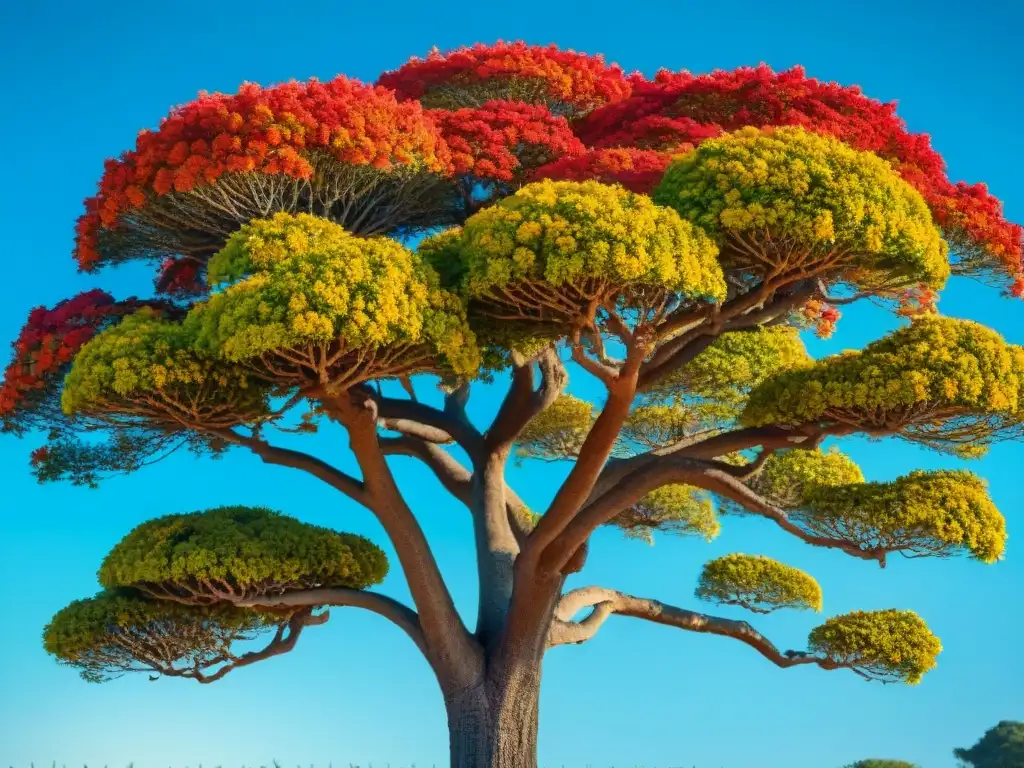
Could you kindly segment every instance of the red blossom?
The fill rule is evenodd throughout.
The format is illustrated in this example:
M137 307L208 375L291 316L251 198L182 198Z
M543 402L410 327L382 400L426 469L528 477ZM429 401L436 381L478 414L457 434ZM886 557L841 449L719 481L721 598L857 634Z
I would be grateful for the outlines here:
M903 120L896 115L896 104L869 99L857 86L842 86L807 77L801 66L779 73L764 65L704 74L660 72L653 81L635 81L631 97L596 110L576 124L577 133L587 145L599 147L623 146L668 150L684 142L695 143L724 131L731 131L745 126L799 125L815 132L834 136L860 150L872 151L892 162L903 177L924 195L936 220L961 255L971 260L979 255L1002 265L1012 276L1020 272L1024 229L1005 220L1000 201L988 193L986 186L950 182L942 157L931 146L928 135L909 133Z
M661 179L671 159L670 153L629 148L590 149L581 154L568 156L547 164L535 170L532 175L532 179L547 179L577 181L594 180L611 184L619 184L635 193L650 194Z
M46 389L56 378L65 372L67 366L81 347L114 319L134 310L138 305L136 301L117 302L108 294L98 289L83 293L59 303L52 308L38 307L32 310L25 325L13 345L14 355L0 383L0 418L10 417L35 392Z
M435 49L425 58L414 58L396 70L385 73L378 80L378 84L393 89L400 99L423 99L445 88L452 90L483 84L498 85L504 82L507 92L499 98L520 99L531 83L537 83L542 87L532 90L555 112L572 115L583 114L597 107L623 99L632 91L632 80L616 65L607 65L602 56L594 56L550 46L532 46L520 41L508 43L500 41L492 45L479 44L443 53ZM481 102L469 100L453 106L469 106ZM497 98L500 89L495 88L491 98Z
M256 171L305 179L314 171L307 155L314 150L326 153L341 163L386 168L396 165L421 164L432 171L450 173L448 149L417 103L399 103L390 91L343 77L328 81L291 82L267 88L254 84L243 85L235 95L201 93L197 99L173 110L155 131L140 131L134 149L106 162L97 195L85 201L86 211L77 224L76 259L83 270L96 267L101 258L97 245L100 230L114 228L125 212L144 205L150 197L186 191L216 182L223 174Z
M827 339L833 335L838 321L841 317L841 312L835 307L825 302L815 299L809 301L801 308L800 313L804 320L813 326L815 334L820 338Z
M455 171L480 178L509 182L531 169L562 157L581 153L585 148L573 134L565 118L552 115L546 106L518 102L490 101L477 108L465 108L452 111L431 109L428 113L437 125L450 150Z
M899 306L896 311L898 315L906 317L915 317L923 315L936 313L939 294L926 284L922 283L917 286L906 290L900 300Z

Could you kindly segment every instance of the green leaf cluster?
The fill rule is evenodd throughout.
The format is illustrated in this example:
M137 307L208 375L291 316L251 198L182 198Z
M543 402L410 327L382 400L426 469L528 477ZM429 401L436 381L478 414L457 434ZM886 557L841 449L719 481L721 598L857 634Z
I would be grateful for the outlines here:
M639 539L653 545L653 532L684 536L698 536L710 541L720 533L720 526L713 503L707 494L694 487L681 484L670 484L651 491L635 504L617 515L607 524L619 528L627 537Z
M254 220L235 233L209 263L208 279L212 286L228 285L191 313L186 323L196 325L199 345L230 361L253 361L269 354L291 365L306 365L301 353L307 349L322 350L319 365L341 368L380 353L378 367L386 371L405 348L427 348L440 367L462 375L476 372L480 357L459 298L441 288L437 274L416 254L389 237L356 237L329 220L306 214L279 213L268 219ZM422 361L416 369L429 368Z
M1002 721L988 730L978 742L969 749L959 748L953 751L955 756L966 768L1018 768L1024 764L1024 722L1010 721Z
M215 419L222 427L259 419L267 410L267 390L243 368L197 351L194 328L163 320L152 310L144 308L94 337L78 353L64 383L61 405L67 414L95 414L114 413L170 420L176 416L186 419Z
M765 613L782 608L810 609L819 612L822 607L822 591L816 580L807 573L764 556L756 556L734 553L710 561L704 565L695 594L700 599L720 603L740 606L756 612Z
M940 641L930 630L922 619L914 612L889 609L877 611L858 611L832 618L812 630L809 636L809 649L838 664L852 669L869 678L890 682L902 681L911 684L918 684L924 674L936 666L936 658L942 649Z
M544 318L574 322L593 297L609 298L623 295L631 287L654 287L692 299L721 301L726 290L714 243L699 229L680 218L674 211L655 205L650 199L619 187L593 182L544 181L526 185L513 194L471 216L461 229L450 230L425 241L419 250L449 285L458 288L466 297L486 303L498 300L510 306L521 300L523 311Z
M879 549L908 552L924 555L947 555L965 551L981 562L990 563L1002 558L1007 538L1005 520L990 498L985 482L973 473L963 470L932 471L916 471L890 482L875 482L812 488L805 496L806 508L799 513L798 520L802 526L820 534L839 537L857 544L865 550Z
M1006 343L997 333L975 322L942 317L923 317L862 349L821 359L811 366L783 372L766 380L753 390L740 418L744 425L842 423L867 432L895 433L946 450L966 445L973 453L985 441L1018 430L1023 417L1024 348Z
M834 446L827 450L815 449L811 450L793 449L777 452L768 457L760 471L749 483L752 489L775 505L787 509L794 509L804 506L810 493L818 490L826 497L831 487L863 483L865 479L860 467L848 456Z
M381 582L389 569L385 553L366 538L313 526L265 508L232 506L201 512L163 516L143 523L128 534L106 555L99 572L99 582L106 588L126 587L159 588L197 600L216 599L216 593L226 591L239 597L319 587L345 587L362 589Z
M283 618L224 604L209 606L194 606L148 599L131 590L104 591L91 598L75 601L58 612L43 630L44 649L63 663L78 668L83 678L91 682L102 682L132 671L165 671L172 668L187 667L197 668L226 659L225 652L232 642L250 640L258 633L278 626Z
M705 142L671 163L653 196L656 202L673 208L723 243L731 239L734 246L722 254L728 266L797 269L814 274L832 272L850 282L868 285L888 282L895 276L941 288L949 274L948 249L921 194L902 179L889 163L869 152L855 150L834 138L813 133L798 127L760 129L749 127Z
M532 458L552 461L574 457L579 451L595 419L594 406L589 402L568 394L561 394L545 409L538 414L521 432L516 441L516 454L521 458Z

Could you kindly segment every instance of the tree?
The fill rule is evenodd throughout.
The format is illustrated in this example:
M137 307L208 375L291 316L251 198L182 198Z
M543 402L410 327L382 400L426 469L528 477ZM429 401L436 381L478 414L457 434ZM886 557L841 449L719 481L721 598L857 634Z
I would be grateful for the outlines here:
M850 764L845 768L917 768L917 766L909 762L897 760L877 759L866 759Z
M1002 721L985 733L974 746L968 749L960 748L954 750L954 755L965 768L1012 768L1016 766L1024 765L1024 723L1012 721Z
M93 485L184 448L202 456L236 449L313 476L378 517L409 585L411 606L372 590L388 571L384 551L363 538L308 525L270 510L232 507L160 517L130 531L101 564L99 593L60 610L43 633L46 650L93 681L135 672L213 682L236 669L294 649L306 628L327 622L332 606L374 611L409 635L436 674L449 718L453 767L506 768L535 765L542 659L552 647L588 642L613 615L738 640L777 666L851 670L866 679L915 684L935 665L940 643L920 617L907 610L860 611L828 618L810 633L806 649L782 651L750 624L596 586L565 590L566 578L585 569L593 532L606 525L645 541L662 534L716 536L722 515L755 515L809 544L884 566L891 554L1000 560L1007 532L981 478L967 471L916 472L891 482L868 482L850 458L822 442L856 434L902 438L959 456L977 456L994 440L1016 438L1024 421L1024 351L974 322L935 315L935 292L956 272L1021 292L1021 234L983 187L952 184L925 136L910 134L892 109L848 88L762 68L702 76L662 73L652 82L580 53L501 42L413 60L370 87L346 78L202 95L139 136L135 148L109 162L77 228L76 260L88 272L136 259L156 267L156 295L119 301L99 291L31 312L0 390L4 430L47 437L30 457L38 479ZM460 616L389 459L400 456L421 461L469 512L481 587L475 623ZM734 553L706 564L695 597L760 613L783 609L822 610L822 590L809 574L759 554ZM808 328L826 336L853 301L873 301L907 318L904 327L858 351L813 361L799 337ZM545 509L529 510L505 478L511 457L567 463L568 475ZM327 458L280 446L274 433L343 430L360 471L348 474ZM467 402L478 381L509 382L494 418L482 425L467 416ZM604 402L590 403L567 392L569 372L598 382ZM241 654L234 643L262 639L262 646Z

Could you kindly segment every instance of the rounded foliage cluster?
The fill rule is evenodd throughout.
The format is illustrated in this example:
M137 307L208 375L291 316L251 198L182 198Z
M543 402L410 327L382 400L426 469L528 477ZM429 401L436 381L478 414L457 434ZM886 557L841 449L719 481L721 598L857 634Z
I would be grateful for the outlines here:
M900 681L916 685L924 674L936 666L936 658L942 649L940 641L915 612L888 609L877 611L858 611L832 618L812 630L809 636L810 650L841 666L849 667L868 678L891 682Z
M209 281L230 284L194 309L184 325L196 326L199 345L226 360L256 362L263 375L276 382L285 383L306 380L351 385L368 378L443 369L462 374L474 372L478 365L477 349L458 298L439 287L437 274L417 255L389 237L362 238L350 234L335 223L311 215L278 213L269 219L256 220L241 228L209 263Z
M662 397L698 398L737 408L744 403L749 392L767 378L788 370L799 370L812 362L797 329L789 326L770 326L720 334L710 346L681 368L655 383L651 390L653 394Z
M876 482L814 487L805 492L806 507L799 515L799 524L813 531L855 542L863 549L897 551L925 555L948 555L963 550L981 562L990 563L1002 558L1007 537L1005 520L990 498L984 481L972 473L961 470L953 471L913 472L892 482Z
M920 193L900 178L888 163L873 154L852 149L834 138L813 134L799 127L762 130L747 128L702 143L698 148L674 160L654 194L655 201L670 206L727 245L722 257L733 265L803 275L827 275L862 285L877 286L897 278L942 287L949 273L947 248Z
M239 224L274 210L315 210L324 215L335 215L348 226L366 231L365 205L356 205L340 190L352 186L363 196L373 190L379 204L389 174L407 180L408 173L447 174L452 170L447 146L417 103L399 103L391 92L342 77L326 82L291 82L267 88L247 83L234 94L205 94L173 111L156 130L140 132L134 149L107 163L96 196L86 201L86 213L78 222L76 256L81 267L91 269L103 263L137 256L148 248L156 255L208 256ZM398 210L375 230L402 224L408 211Z
M105 558L99 572L99 583L106 588L133 587L159 597L170 595L199 603L283 593L289 590L323 587L344 587L362 589L381 582L389 569L384 552L366 538L306 524L268 509L234 506L187 514L168 515L142 523L120 541Z
M556 114L575 116L628 96L631 90L631 83L618 66L606 64L601 56L593 56L551 46L535 46L519 42L499 42L492 45L479 44L442 53L435 49L425 59L414 58L395 71L385 73L378 80L378 84L394 90L402 99L417 99L430 108L454 109L478 106L492 99L512 100L546 105Z
M649 198L596 182L561 182L543 181L527 185L510 196L470 217L458 235L445 235L444 248L427 244L427 251L439 272L450 279L461 276L461 289L492 317L576 323L593 300L620 296L631 288L651 287L697 299L720 300L725 296L725 285L714 244L701 231L679 218L673 211L654 205Z
M437 125L451 152L455 172L468 175L476 179L509 182L520 178L530 170L564 157L576 155L583 151L583 146L573 134L565 118L555 116L544 106L518 102L490 101L477 108L465 107L454 111L432 110L427 113Z
M820 586L809 574L766 557L737 554L730 554L705 563L695 594L698 598L723 604L737 605L756 612L765 613L781 608L809 609L819 611L822 607L822 594Z
M144 308L94 337L78 353L64 382L62 405L66 413L132 419L139 417L171 424L201 423L210 426L228 427L258 419L267 411L266 393L245 370L195 351L195 334L189 327L162 319L152 309Z
M753 390L741 418L748 425L842 422L864 431L894 432L935 446L975 444L1016 429L1021 419L1024 367L1024 349L1006 343L997 333L974 322L941 317L923 317L860 350L823 358L813 365L770 378Z
M700 424L699 416L694 410L678 404L651 403L635 407L630 413L624 422L619 435L620 442L628 446L636 446L647 449L657 449L671 444L685 438Z
M516 452L519 457L552 460L570 458L577 454L592 426L595 418L593 405L587 401L568 394L561 394L552 403L529 422L516 439Z
M169 601L147 599L129 589L101 592L94 597L73 602L56 614L43 631L44 649L63 663L78 669L85 680L92 682L102 682L129 672L145 671L167 673L190 668L195 669L229 660L226 651L232 642L249 640L262 631L275 628L282 618L223 604L211 606L188 606Z
M621 512L610 521L609 525L619 528L627 537L640 539L652 544L654 532L686 536L699 536L710 542L719 534L721 527L716 514L713 502L697 488L680 484L669 484L661 487L647 494L632 506Z
M754 490L777 506L789 509L795 509L806 505L810 494L817 494L824 498L832 487L863 483L865 479L860 467L848 456L833 446L830 450L791 449L774 453L767 459L759 472L749 483Z

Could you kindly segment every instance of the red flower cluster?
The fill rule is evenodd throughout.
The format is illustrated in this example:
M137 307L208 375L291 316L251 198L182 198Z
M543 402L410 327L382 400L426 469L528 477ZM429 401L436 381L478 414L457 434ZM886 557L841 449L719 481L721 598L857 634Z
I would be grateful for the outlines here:
M428 113L437 125L451 152L453 165L457 173L471 175L478 178L509 182L526 171L567 155L583 153L584 147L573 134L565 118L553 116L545 106L503 101L489 101L479 108L465 108L452 111L431 109Z
M109 294L97 289L86 292L60 302L51 309L40 307L32 310L20 334L13 344L14 355L0 383L0 418L10 416L29 394L36 390L45 389L54 376L63 372L80 348L113 319L135 309L134 302L117 303Z
M550 102L565 106L574 114L583 114L599 106L623 99L631 93L632 82L617 65L607 65L601 56L593 56L551 46L532 46L522 42L499 42L493 45L479 44L444 53L434 50L424 59L414 58L398 69L384 74L377 80L378 84L393 89L401 99L419 99L441 86L469 85L498 80L538 81L544 84L544 91Z
M960 250L970 255L980 250L1004 265L1013 274L1020 272L1024 230L1005 220L1000 202L982 185L953 184L948 178L942 157L931 147L928 135L908 133L905 123L895 114L895 106L865 97L858 87L846 87L809 78L800 66L778 74L763 65L696 76L689 73L660 72L653 82L635 82L631 97L597 110L581 120L575 129L584 142L593 147L631 146L666 150L686 142L695 143L723 132L747 126L799 125L820 134L832 135L858 149L872 151L892 162L903 177L924 195L938 222Z
M833 335L838 321L841 317L841 312L835 307L819 300L811 300L806 303L800 311L800 313L804 320L813 326L815 334L820 338L827 339Z
M306 153L320 149L342 163L382 168L419 163L436 172L451 172L447 148L417 103L399 103L391 92L339 76L330 82L292 82L267 88L247 83L235 94L205 94L172 112L155 131L140 132L135 149L107 162L96 196L86 201L86 212L78 221L76 258L85 270L98 264L97 238L100 228L114 228L123 212L145 205L149 196L189 191L200 185L213 184L225 173L257 171L306 178L314 172Z
M547 179L577 181L595 180L605 183L616 183L636 193L649 194L660 181L671 159L671 153L629 148L590 149L582 154L567 156L536 169L532 175L533 179Z

